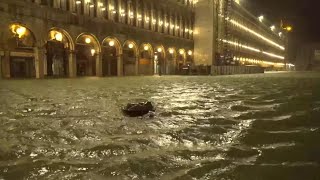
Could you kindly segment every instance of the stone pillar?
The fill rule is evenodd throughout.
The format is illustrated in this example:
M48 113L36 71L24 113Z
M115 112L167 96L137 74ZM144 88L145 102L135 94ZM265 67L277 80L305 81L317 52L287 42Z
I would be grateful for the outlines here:
M123 76L123 58L122 54L121 54L117 56L117 70L118 76Z
M71 51L70 51L68 56L69 72L69 77L72 78L76 77L77 75L76 59L76 57L75 52Z
M6 78L10 78L10 73L11 75L10 68L10 53L9 51L5 51L4 54L4 58L2 60L2 67L3 77Z
M0 79L2 79L2 57L0 53Z
M100 54L96 54L95 59L96 57L96 76L101 77L103 76L102 69L102 57L101 52Z
M138 75L139 73L139 57L136 57L135 62L135 75Z
M43 62L45 57L45 53L43 48L35 47L34 50L34 59L35 63L36 77L37 79L44 78L44 62Z

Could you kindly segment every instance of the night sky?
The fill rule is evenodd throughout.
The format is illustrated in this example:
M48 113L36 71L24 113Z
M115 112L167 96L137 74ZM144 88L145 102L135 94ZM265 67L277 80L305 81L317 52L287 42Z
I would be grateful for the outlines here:
M320 0L241 0L241 3L257 16L263 14L267 20L279 26L282 19L285 24L293 26L293 32L289 33L289 55L290 61L294 62L295 60L296 53L300 46L306 43L312 43L316 42L320 43Z

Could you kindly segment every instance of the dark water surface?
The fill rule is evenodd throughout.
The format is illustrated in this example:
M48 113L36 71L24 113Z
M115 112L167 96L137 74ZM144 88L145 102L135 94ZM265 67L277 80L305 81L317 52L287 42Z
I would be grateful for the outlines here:
M320 74L312 73L277 73L271 74L213 77L139 77L65 79L49 80L0 80L0 179L98 179L162 179L191 180L195 179L240 180L320 180ZM149 99L156 103L157 112L155 118L131 118L123 116L120 109L124 104L135 99Z

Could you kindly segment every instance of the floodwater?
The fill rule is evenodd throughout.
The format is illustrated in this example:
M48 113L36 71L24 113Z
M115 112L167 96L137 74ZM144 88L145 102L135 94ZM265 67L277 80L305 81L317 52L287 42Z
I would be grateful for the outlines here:
M82 179L86 180L115 179L134 179L193 180L197 179L236 180L320 180L320 74L312 73L275 73L269 74L211 77L164 76L144 77L62 79L34 80L0 80L0 179L10 180L29 179ZM157 110L154 118L146 117L135 118L125 117L120 110L126 103L145 98L154 102Z

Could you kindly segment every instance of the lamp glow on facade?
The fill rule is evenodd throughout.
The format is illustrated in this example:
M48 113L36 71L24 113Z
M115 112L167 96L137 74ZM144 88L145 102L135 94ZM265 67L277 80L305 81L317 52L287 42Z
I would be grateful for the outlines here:
M131 50L134 46L131 42L128 46Z
M55 40L60 41L61 42L63 38L62 34L58 32L58 33L55 34Z
M89 38L85 38L85 43L90 44L91 43L91 39Z
M258 17L259 21L262 22L263 22L264 18L264 16L262 15Z
M149 17L145 17L145 22L148 23L149 23L150 19Z
M248 28L244 25L232 19L229 22L233 24L243 30L250 33L263 40L277 47L282 50L286 50L285 49L284 47L269 39L260 34L253 30L249 28Z
M78 0L76 2L76 4L81 4L81 2L82 1Z
M281 37L282 36L282 32L280 32L277 34Z
M96 49L91 49L91 55L94 56L96 51L94 50Z
M17 33L20 39L26 32L26 28L22 26L20 26L16 29L15 33L16 31L16 35Z
M145 45L144 48L145 51L148 51L149 50L149 46L147 45Z
M157 50L159 53L162 52L162 48L159 47Z
M190 50L188 52L189 57L190 56L194 53Z
M169 50L170 55L171 54L175 53L174 52L174 51L171 47Z
M109 46L111 46L111 47L115 45L115 43L112 39L110 42L109 40Z
M273 25L269 28L273 31L275 30L275 26Z
M282 56L271 53L263 51L257 48L246 45L240 44L240 43L227 40L221 40L225 43L227 43L238 47L252 51L259 53L262 53L271 57L277 58L280 59L282 59L283 61L284 57Z
M183 52L185 51L181 50L179 51L180 55L183 55L185 53Z

